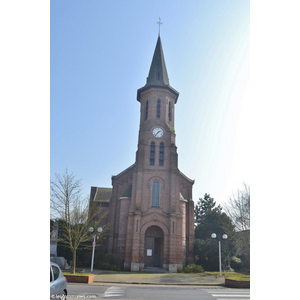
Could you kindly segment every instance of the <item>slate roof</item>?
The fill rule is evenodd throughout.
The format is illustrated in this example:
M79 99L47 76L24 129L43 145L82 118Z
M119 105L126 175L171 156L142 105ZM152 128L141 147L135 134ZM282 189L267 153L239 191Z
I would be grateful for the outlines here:
M130 184L123 195L123 197L131 197L132 188L132 184Z
M112 195L112 188L103 188L97 187L96 190L96 192L93 200L95 201L104 202L109 202Z
M148 89L153 87L156 88L165 88L172 92L175 96L175 102L176 104L179 94L175 89L170 86L169 81L166 65L164 57L162 45L160 36L159 35L156 45L152 61L147 79L146 85L138 90L137 93L137 100L140 101L140 94Z
M152 61L147 80L146 86L149 85L169 85L169 80L165 62L160 36L159 35L157 42Z

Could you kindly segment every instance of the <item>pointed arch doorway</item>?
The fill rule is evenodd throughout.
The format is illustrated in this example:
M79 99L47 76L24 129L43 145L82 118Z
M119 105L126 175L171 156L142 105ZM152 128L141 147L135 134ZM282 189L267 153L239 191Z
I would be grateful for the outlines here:
M145 235L145 267L162 267L163 265L163 252L164 240L164 236L163 232L161 228L157 226L151 226L146 230Z

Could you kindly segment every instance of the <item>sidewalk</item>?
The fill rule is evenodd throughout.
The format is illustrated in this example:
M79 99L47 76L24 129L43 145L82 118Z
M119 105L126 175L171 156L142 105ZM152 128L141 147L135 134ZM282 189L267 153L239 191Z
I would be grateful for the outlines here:
M199 286L225 286L225 279L217 277L214 275L212 275L197 273L196 274L192 273L187 274L183 273L156 273L152 274L140 273L129 273L115 272L111 273L94 270L94 283L136 284L168 285L176 285Z

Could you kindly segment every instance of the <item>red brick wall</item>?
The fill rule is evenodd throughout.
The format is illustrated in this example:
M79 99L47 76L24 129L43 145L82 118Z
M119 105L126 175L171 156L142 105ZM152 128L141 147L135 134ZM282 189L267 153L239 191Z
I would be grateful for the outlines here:
M135 165L112 178L113 190L110 207L111 233L109 244L109 251L122 255L125 259L125 265L129 268L132 263L141 267L144 262L144 255L145 231L152 226L157 226L161 228L164 234L163 241L163 259L164 265L172 264L185 265L187 261L193 261L194 213L194 204L192 200L192 187L194 182L188 178L178 170L178 160L177 149L175 145L174 116L174 108L176 97L169 89L157 88L150 88L140 94L141 112L138 146ZM160 203L159 208L151 206L152 181L157 179L160 183ZM159 145L162 141L164 145L164 166L159 166ZM155 166L150 165L150 148L151 142L155 142ZM158 126L163 128L164 134L160 139L153 136L152 129ZM161 119L156 119L156 107L157 99L161 99ZM124 198L124 193L132 183L131 197ZM172 117L170 121L168 115L169 102L171 103ZM146 101L148 101L148 117L145 121L145 109Z

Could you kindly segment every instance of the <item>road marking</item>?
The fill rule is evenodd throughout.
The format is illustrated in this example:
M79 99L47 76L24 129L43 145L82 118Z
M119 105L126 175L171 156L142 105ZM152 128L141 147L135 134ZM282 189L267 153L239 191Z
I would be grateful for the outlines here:
M250 290L232 290L226 289L224 290L218 290L220 291L214 290L208 290L207 292L211 294L216 300L250 300Z
M250 300L250 295L248 294L240 294L236 293L236 294L231 293L228 293L224 294L210 294L218 300L248 300L248 299Z
M215 298L218 300L240 300L238 299L243 300L248 300L249 299L250 300L250 297L246 298L226 298L228 297L224 298L225 297L221 298Z
M120 287L116 287L115 286L111 287L105 291L104 296L105 297L122 297L124 294L124 288Z
M228 296L233 297L245 297L250 298L250 295L240 294L212 294L213 297L230 297Z

